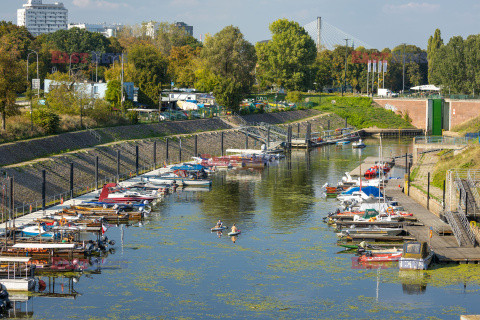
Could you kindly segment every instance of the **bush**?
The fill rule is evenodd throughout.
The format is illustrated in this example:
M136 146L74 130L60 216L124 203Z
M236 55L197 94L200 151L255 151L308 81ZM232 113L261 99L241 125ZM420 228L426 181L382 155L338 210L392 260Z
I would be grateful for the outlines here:
M298 103L302 102L303 98L303 94L301 92L297 91L292 91L287 93L285 100L286 100L293 103Z
M129 111L127 114L127 118L128 118L131 124L137 124L139 121L139 116L137 111Z
M59 126L60 122L60 117L55 113L50 111L45 108L40 108L33 111L33 119L34 123L40 126L44 130L46 134L52 134L58 131Z

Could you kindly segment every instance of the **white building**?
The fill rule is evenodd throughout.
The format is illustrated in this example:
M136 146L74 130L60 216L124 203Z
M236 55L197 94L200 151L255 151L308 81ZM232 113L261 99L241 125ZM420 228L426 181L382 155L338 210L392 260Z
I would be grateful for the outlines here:
M76 28L83 29L84 29L90 32L94 32L102 34L107 37L117 36L116 35L117 33L123 26L119 24L110 25L104 24L94 24L76 23L72 23L68 25L68 29Z
M58 30L67 30L68 14L68 10L64 7L63 3L43 4L41 0L28 0L27 4L23 4L23 9L17 9L17 25L26 27L32 35L37 36L41 34L54 32Z

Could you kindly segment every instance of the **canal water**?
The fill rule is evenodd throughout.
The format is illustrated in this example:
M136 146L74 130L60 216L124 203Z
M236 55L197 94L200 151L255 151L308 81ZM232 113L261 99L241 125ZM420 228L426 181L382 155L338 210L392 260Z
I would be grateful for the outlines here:
M219 172L213 178L212 191L184 191L168 196L142 224L121 227L111 226L106 235L116 241L115 252L102 259L92 258L93 266L85 273L52 277L42 276L48 287L41 293L16 302L17 312L29 312L36 319L62 319L67 317L81 319L202 319L211 318L256 319L282 318L289 319L426 319L458 319L460 314L480 314L480 269L475 265L436 265L427 272L399 272L397 264L360 266L352 262L352 255L336 245L337 236L321 219L336 208L336 200L323 198L321 187L327 182L336 183L345 172L354 169L366 156L378 156L378 140L369 140L365 150L354 150L349 146L331 146L307 152L295 150L290 159L269 167L262 172L245 170ZM234 222L243 233L235 239L209 231L219 218L230 227ZM384 140L383 155L389 156L408 152L409 140ZM395 170L392 176L404 174L401 170Z

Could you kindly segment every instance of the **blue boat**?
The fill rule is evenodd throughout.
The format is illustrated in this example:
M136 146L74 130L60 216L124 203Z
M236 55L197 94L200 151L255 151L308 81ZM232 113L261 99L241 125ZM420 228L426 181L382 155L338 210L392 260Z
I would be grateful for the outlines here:
M337 140L336 145L345 145L350 143L350 141L348 140L341 140L343 141L338 141Z

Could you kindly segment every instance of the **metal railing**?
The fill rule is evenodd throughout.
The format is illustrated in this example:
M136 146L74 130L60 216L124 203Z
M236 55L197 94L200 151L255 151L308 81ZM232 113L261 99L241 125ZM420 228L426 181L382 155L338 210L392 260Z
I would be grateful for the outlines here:
M465 234L472 245L475 245L476 241L475 236L472 231L469 223L467 219L466 215L462 214L458 214L457 217L458 217L460 222L462 225L465 232Z
M458 225L453 213L449 211L445 213L445 216L449 225L451 226L453 233L456 239L459 246L462 246L465 241L463 234L459 226Z
M470 143L476 142L477 140L473 138L461 137L456 137L436 136L416 136L414 139L414 144L428 144L451 145L466 145Z
M478 170L469 170L467 173L467 181L469 185L471 193L472 193L474 198L475 204L475 215L480 203L480 196L478 192L477 185L477 184L480 180L479 181L480 175L477 179L477 173L480 173L480 171Z
M88 130L88 131L97 141L101 142L102 140L101 136L94 130L86 125L85 126L86 130Z

